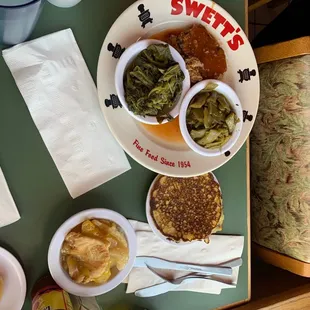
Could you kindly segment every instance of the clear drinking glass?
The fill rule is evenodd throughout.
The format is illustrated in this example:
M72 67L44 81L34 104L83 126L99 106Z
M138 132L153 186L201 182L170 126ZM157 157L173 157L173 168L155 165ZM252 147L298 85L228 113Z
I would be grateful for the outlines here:
M0 44L10 45L14 45L20 43L24 41L29 37L35 26L45 2L45 0L0 0Z

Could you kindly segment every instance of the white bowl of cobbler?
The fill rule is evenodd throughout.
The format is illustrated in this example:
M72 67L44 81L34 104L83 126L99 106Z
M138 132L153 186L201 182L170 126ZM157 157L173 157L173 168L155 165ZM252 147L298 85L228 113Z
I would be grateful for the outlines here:
M53 237L49 247L48 256L48 264L51 275L57 284L69 293L82 297L97 296L110 291L118 285L127 277L133 266L136 255L137 247L136 236L134 231L128 220L120 214L111 210L103 209L91 209L80 212L71 217L60 226Z

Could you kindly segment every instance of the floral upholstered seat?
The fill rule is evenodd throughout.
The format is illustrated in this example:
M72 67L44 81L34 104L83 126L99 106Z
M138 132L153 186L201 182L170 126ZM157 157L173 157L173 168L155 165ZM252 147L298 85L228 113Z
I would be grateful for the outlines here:
M280 59L259 64L261 86L260 105L256 121L250 138L251 148L251 198L252 220L252 240L260 245L306 263L310 263L310 55L304 54L302 55Z

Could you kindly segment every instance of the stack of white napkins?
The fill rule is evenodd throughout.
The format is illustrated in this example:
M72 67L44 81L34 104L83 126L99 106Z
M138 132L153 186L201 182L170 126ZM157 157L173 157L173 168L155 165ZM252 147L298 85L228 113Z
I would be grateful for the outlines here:
M151 256L161 258L172 261L196 264L201 265L206 264L215 265L227 262L234 259L242 257L244 241L244 236L220 235L211 235L209 245L202 242L195 242L188 245L178 246L172 245L163 241L154 234L148 224L135 221L130 221L136 232L138 247L137 256ZM132 293L139 289L151 286L164 281L146 268L134 268L129 275L125 282L128 282L126 293ZM182 284L175 289L177 291L190 291L213 294L220 294L222 289L227 288L231 288L231 286L224 283L211 281L206 279L197 279L194 283ZM238 279L239 267L233 268L233 274L229 279L218 276L214 276L213 278L221 281L230 282L230 284L237 284ZM160 270L160 274L169 278L177 278L187 274L187 271L164 270Z
M3 56L12 74L46 146L51 155L70 194L74 198L94 188L128 170L130 166L125 154L113 137L106 124L100 109L96 88L70 28L31 41L20 44L3 51Z
M10 224L15 222L20 219L20 216L16 206L9 189L4 176L1 167L0 170L0 227L2 227Z

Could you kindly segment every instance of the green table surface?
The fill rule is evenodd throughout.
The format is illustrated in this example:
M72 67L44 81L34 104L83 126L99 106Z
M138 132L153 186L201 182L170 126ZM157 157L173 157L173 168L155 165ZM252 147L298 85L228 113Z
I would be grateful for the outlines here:
M35 281L48 272L47 261L47 254L49 243L56 229L71 215L88 208L108 208L121 213L128 218L145 221L145 200L148 187L156 175L129 158L132 167L130 171L73 200L70 196L49 153L46 148L6 65L1 56L0 61L0 164L22 218L16 223L0 229L0 245L13 253L20 261L25 271L27 280L27 296L23 309L27 310L31 309L30 291ZM245 245L243 253L243 265L240 270L237 288L224 290L220 295L213 295L185 292L173 292L151 298L140 299L131 294L125 294L125 285L120 285L112 291L99 297L98 300L103 309L138 309L143 306L149 309L165 310L172 309L185 310L189 309L202 310L212 309L248 299L248 245L247 217L246 145L226 164L215 172L223 191L225 219L222 234L240 234L245 236ZM84 0L78 5L69 9L61 9L47 3L31 38L35 38L70 27L73 31L94 80L96 80L97 63L102 43L111 25L124 9L133 3L133 0ZM241 25L245 26L245 0L217 0Z

